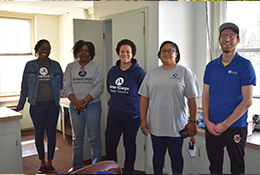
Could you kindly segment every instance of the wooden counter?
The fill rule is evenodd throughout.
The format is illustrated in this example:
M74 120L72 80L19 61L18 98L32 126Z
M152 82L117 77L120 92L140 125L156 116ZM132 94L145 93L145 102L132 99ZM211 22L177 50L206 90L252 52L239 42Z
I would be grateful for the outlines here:
M4 107L0 107L0 122L10 121L15 120L19 120L23 118L22 114L13 110L9 108Z

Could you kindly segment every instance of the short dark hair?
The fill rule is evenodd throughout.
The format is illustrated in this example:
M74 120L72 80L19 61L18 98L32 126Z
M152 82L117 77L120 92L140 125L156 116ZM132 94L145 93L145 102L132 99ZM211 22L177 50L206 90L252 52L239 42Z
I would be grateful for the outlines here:
M35 49L35 57L37 54L38 50L41 46L43 43L47 42L49 44L51 43L49 41L45 39L40 39L42 40L39 40L35 46L34 51Z
M161 50L165 44L171 44L174 48L176 52L177 53L178 53L175 59L176 59L176 63L178 63L180 60L180 54L179 49L176 43L174 43L171 41L164 41L161 45L159 51L157 55L159 59L160 58L161 52Z
M122 45L129 45L131 47L133 56L134 57L136 53L136 46L131 40L127 39L124 39L119 42L118 43L116 49L117 54L119 55L119 52Z
M73 49L72 47L73 53L74 58L78 58L78 53L83 46L86 45L88 47L90 58L91 56L90 60L93 60L95 55L95 48L93 43L89 41L80 40L75 43Z

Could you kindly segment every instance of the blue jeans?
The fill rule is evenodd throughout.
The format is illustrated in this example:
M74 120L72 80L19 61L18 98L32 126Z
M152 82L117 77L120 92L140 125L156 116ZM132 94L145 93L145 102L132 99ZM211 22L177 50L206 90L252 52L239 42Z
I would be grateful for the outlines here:
M48 101L38 102L34 105L30 105L30 115L34 125L35 133L35 141L36 147L38 154L40 160L44 160L45 158L44 142L45 130L46 128L46 134L48 142L47 144L48 148L48 152L47 157L48 160L52 160L54 156L54 154L56 143L57 122L59 116L60 106L56 106L54 99L53 101Z
M125 153L124 170L123 174L132 174L134 170L134 166L136 155L136 137L140 124L140 118L139 116L133 117L120 117L112 116L108 115L106 133L105 143L106 151L106 156L107 160L113 160L117 163L117 146L118 146L121 135L123 132L123 142L125 149Z
M170 156L172 172L174 174L182 174L183 168L183 160L182 151L183 139L180 137L158 137L154 135L151 135L152 140L152 144L154 152L153 159L153 164L154 174L163 174L163 167L165 159L165 155L167 148Z
M101 104L100 102L96 102L94 103L89 103L86 111L82 112L81 111L79 116L76 110L74 110L74 106L71 102L69 108L69 109L72 128L73 134L73 141L72 139L73 145L73 167L77 168L78 169L83 167L83 151L85 131L85 125L87 128L88 140L90 145L91 151L92 164L96 163L101 161L102 147L102 145L100 137L100 128L101 108Z

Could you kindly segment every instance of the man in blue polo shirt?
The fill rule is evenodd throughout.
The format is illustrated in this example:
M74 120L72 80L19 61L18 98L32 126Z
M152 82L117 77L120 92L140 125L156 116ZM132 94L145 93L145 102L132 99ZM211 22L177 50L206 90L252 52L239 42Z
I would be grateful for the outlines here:
M253 87L256 83L256 76L252 65L250 61L240 56L236 51L236 46L240 43L239 34L239 29L234 23L223 23L219 28L219 43L223 53L216 59L208 63L205 70L202 100L202 104L204 117L204 122L206 126L206 147L210 165L209 169L211 174L222 174L224 147L226 147L231 161L231 174L244 174L245 170L244 158L245 152L245 147L247 135L247 126L248 108L252 105Z

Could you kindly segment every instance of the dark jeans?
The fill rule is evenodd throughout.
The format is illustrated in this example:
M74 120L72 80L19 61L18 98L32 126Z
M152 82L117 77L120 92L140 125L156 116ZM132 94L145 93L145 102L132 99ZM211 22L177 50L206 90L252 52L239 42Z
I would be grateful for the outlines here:
M234 174L244 174L245 170L244 157L245 153L244 149L245 149L246 140L247 136L247 127L230 127L224 132L219 136L217 136L217 137L213 135L206 129L206 148L208 156L210 162L210 166L209 169L211 174L222 174L223 169L223 165L224 147L228 148L227 149L231 164L231 173Z
M134 170L134 166L136 155L136 137L140 124L140 118L139 116L133 117L123 117L109 116L108 114L106 133L105 143L106 151L106 156L107 160L113 160L117 163L117 146L118 146L121 134L123 133L123 144L125 148L125 155L124 170L124 174L132 174Z
M54 99L53 101L49 101L37 102L36 105L30 105L30 115L34 125L35 133L35 142L38 154L40 160L44 160L45 158L44 142L45 130L46 128L46 133L48 144L47 142L48 149L47 160L52 160L54 156L55 147L56 145L56 139L57 123L59 115L60 107L61 106L56 106Z
M183 160L182 151L183 139L180 137L158 137L154 135L151 134L153 150L154 151L153 160L153 164L154 174L163 174L163 167L165 159L165 155L168 148L169 155L171 160L171 166L173 175L174 174L182 174L183 168Z

